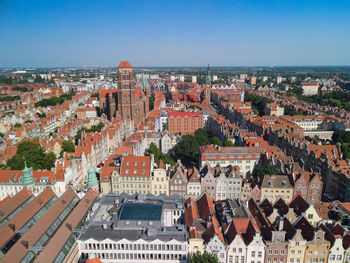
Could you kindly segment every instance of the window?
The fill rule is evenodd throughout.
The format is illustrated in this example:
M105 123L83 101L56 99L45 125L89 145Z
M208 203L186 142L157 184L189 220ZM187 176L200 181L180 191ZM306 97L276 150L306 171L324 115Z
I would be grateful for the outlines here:
M255 251L251 251L251 257L255 257Z

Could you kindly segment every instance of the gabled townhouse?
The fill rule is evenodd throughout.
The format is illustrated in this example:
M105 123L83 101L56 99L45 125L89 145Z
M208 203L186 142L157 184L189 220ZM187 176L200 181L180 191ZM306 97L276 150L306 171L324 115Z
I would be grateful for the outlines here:
M169 196L169 178L167 174L167 170L162 161L161 159L158 167L153 169L153 173L151 176L151 194L155 195L155 196L163 194Z
M226 199L227 185L227 181L226 174L223 172L221 170L215 178L215 182L216 186L215 187L216 191L215 198L214 200L216 201L220 200L224 200Z
M256 232L254 235L252 240L247 247L247 255L246 262L256 263L260 263L264 262L265 255L266 245L260 232Z
M307 246L305 251L305 255L304 262L309 263L316 262L320 262L322 263L327 262L329 249L330 247L330 242L325 239L325 235L324 231L320 230L316 230L312 239L307 241Z
M323 186L320 175L317 173L318 174L307 172L303 172L303 173L296 175L296 177L294 180L294 184L293 199L296 195L300 195L309 203L314 203L320 201L321 199L322 192Z
M330 247L328 253L328 263L339 263L343 262L344 258L344 255L345 251L343 245L343 240L342 236L339 235L335 236L324 224L320 224L320 229L322 229L325 233L325 239L330 242Z
M255 183L253 179L252 178L249 180L245 179L242 181L241 194L240 198L243 204L247 202L252 198L256 201L260 201L261 192L259 186Z
M213 220L210 224L210 225L206 231L202 235L205 242L205 251L206 251L211 254L215 254L217 257L220 263L226 263L226 246L223 234L222 234L220 226L215 223Z
M195 199L197 199L201 194L201 185L200 176L199 172L196 167L193 167L192 172L189 176L188 178L187 187L187 197L191 197Z
M185 196L187 191L187 170L182 164L179 160L176 165L170 173L169 186L169 195L176 195Z
M306 241L303 237L300 229L296 230L294 229L295 233L291 239L289 239L288 253L287 260L288 263L303 263L304 261L306 246Z
M208 165L206 165L201 171L201 192L203 193L207 193L213 200L216 196L216 187L215 178L211 171L212 171L211 167Z
M225 232L225 236L227 241L227 263L242 262L247 262L247 247L253 240L255 233L258 232L256 228L249 218L234 218L230 223L227 228ZM262 254L261 257L262 259Z
M272 235L271 240L265 240L266 245L265 258L265 262L271 263L274 262L278 262L282 263L287 262L288 244L285 239L286 232L282 230L278 230L280 231L272 231Z
M231 165L226 174L227 178L227 185L226 198L231 199L238 199L241 197L242 181L243 180L238 167L236 166L232 167Z

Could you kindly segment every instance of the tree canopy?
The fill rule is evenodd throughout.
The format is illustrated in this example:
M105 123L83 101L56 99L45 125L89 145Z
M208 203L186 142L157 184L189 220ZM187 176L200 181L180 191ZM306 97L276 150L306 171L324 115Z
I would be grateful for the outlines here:
M150 111L154 109L154 104L155 98L153 93L149 98L149 109Z
M234 146L233 142L229 140L225 140L223 144L223 146L228 147L233 147Z
M28 167L33 167L34 170L45 169L49 170L55 166L55 160L56 158L54 153L49 153L45 154L44 150L39 143L35 143L31 141L25 141L18 144L17 150L15 155L7 161L7 165L10 169L15 170L20 170L24 169L24 162L26 161Z
M154 156L154 162L158 164L159 164L160 159L162 160L164 164L169 164L172 166L176 165L175 164L175 160L168 155L166 154L161 153L160 149L152 142L150 145L151 146L147 149L146 150L146 155L150 156L152 153Z
M332 141L333 139L334 143L340 143L341 145L341 149L343 156L344 159L350 159L350 131L340 130L338 130L334 132L332 136Z
M194 135L185 135L181 138L183 139L175 145L174 150L175 155L176 159L180 159L183 163L188 164L195 164L198 162L199 152L199 144Z
M279 170L276 167L269 165L265 166L263 166L255 168L253 171L252 175L256 182L257 181L262 180L265 175L274 175L279 174Z
M198 252L190 256L189 261L191 263L219 263L217 256L214 254L210 254L206 251L202 254Z
M6 96L4 97L0 97L0 102L5 101L10 102L8 101L13 101L20 100L20 96Z
M265 115L266 108L266 104L273 102L271 101L273 100L263 97L253 94L246 94L245 97L245 101L247 102L251 102L253 110L259 114L261 116Z
M214 136L209 139L209 143L212 144L219 146L223 146L223 142L216 136Z
M205 145L207 145L209 141L208 137L208 133L204 130L206 129L201 128L199 129L197 129L194 134L195 138L200 146Z
M43 99L35 103L35 107L43 107L59 105L63 104L65 101L69 100L73 99L72 98L75 94L74 92L70 92L62 95L58 97L52 97L48 99Z
M74 141L69 140L65 140L62 142L62 146L61 155L62 157L63 152L74 152L75 150L75 146L73 142Z
M146 155L148 155L150 156L152 153L154 157L154 162L158 164L160 159L161 153L160 149L152 142L151 142L150 146L147 150L146 148Z

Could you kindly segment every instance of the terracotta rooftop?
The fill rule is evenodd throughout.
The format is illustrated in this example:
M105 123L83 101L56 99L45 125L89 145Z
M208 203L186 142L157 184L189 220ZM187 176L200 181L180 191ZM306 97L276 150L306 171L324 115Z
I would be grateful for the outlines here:
M131 64L127 61L121 61L118 67L119 68L132 68Z

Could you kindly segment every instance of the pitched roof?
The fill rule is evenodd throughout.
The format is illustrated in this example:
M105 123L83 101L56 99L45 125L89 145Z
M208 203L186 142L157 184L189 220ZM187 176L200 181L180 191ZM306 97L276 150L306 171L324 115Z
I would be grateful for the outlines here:
M124 156L122 160L122 161L120 169L120 175L123 176L150 176L151 158L150 156Z
M309 206L309 204L303 199L301 195L296 195L296 197L290 202L289 207L292 208L293 208L294 212L299 216L304 212L306 211Z
M127 61L121 61L118 67L119 68L132 68L131 64Z
M19 207L31 197L34 195L26 188L24 188L14 196L8 200L0 206L0 223L10 215Z

